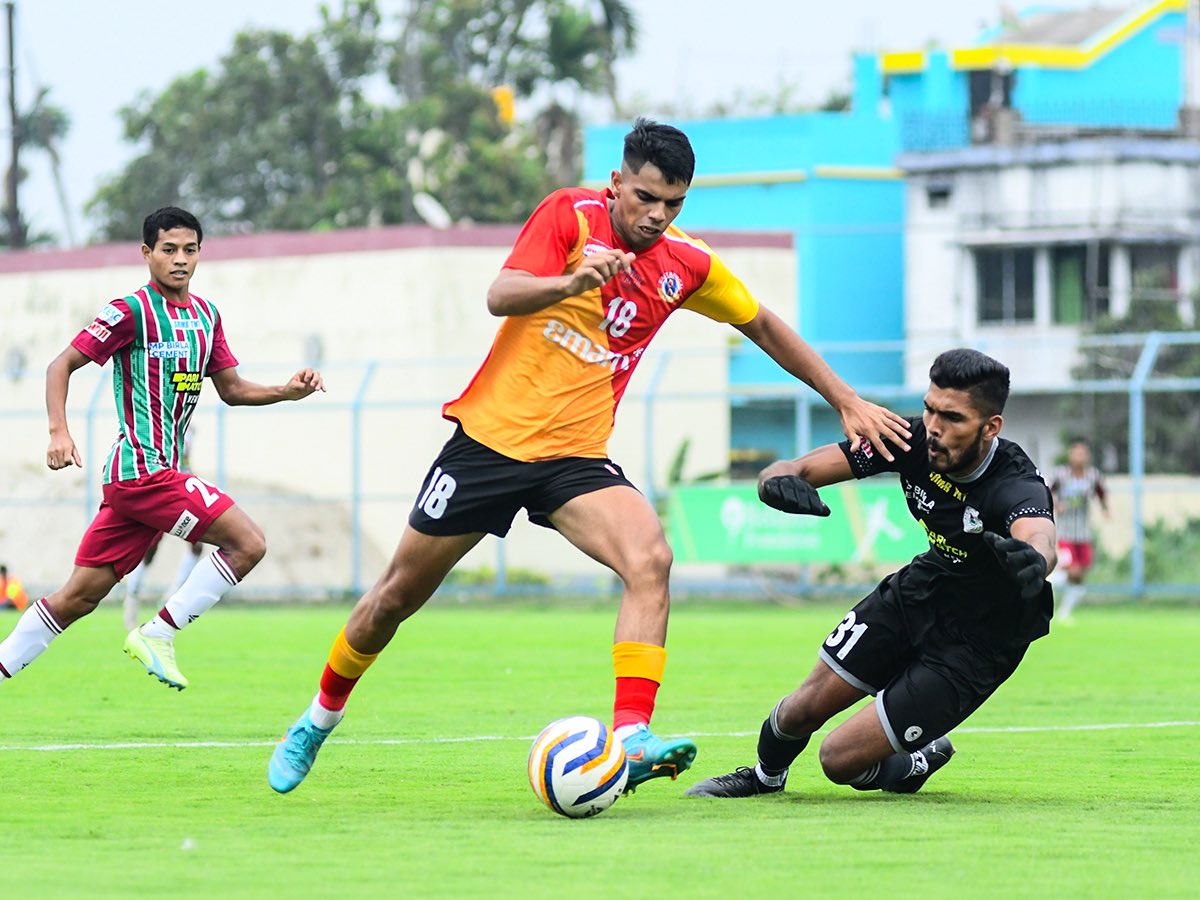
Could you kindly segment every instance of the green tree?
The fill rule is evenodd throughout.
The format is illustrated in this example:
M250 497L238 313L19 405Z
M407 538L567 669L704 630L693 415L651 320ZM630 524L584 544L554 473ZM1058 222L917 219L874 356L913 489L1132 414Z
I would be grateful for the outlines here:
M442 165L421 169L432 180L423 188L438 197L456 217L455 203L475 196L469 185L510 184L511 206L523 217L550 187L577 182L581 173L580 108L589 95L605 92L619 115L614 64L636 47L637 23L628 3L613 0L417 0L404 22L387 69L392 83L409 103L420 105L433 100L442 137L436 153ZM507 85L526 101L538 97L543 105L530 116L531 130L496 135L490 108L490 90ZM497 196L477 195L485 206L494 206ZM449 110L436 109L439 100L450 100ZM483 172L470 171L482 162ZM469 206L458 214L472 215ZM422 117L417 126L431 125Z
M378 13L373 2L349 3L338 19L322 8L322 25L315 34L296 37L277 31L249 31L240 33L214 73L202 68L175 80L158 96L144 95L121 111L126 140L140 144L145 150L91 200L87 209L100 218L102 235L109 239L139 234L141 219L148 210L171 202L189 207L216 232L309 228L332 219L340 211L329 202L342 193L333 187L344 159L355 157L351 132L374 112L364 95L366 80L379 68Z
M171 202L192 208L214 233L344 227L420 221L414 199L428 193L457 221L509 222L522 220L550 188L579 179L579 106L587 92L615 91L611 65L634 46L633 17L624 3L577 0L412 0L388 28L373 0L347 0L337 17L323 7L320 27L310 35L295 36L273 31L244 31L212 71L201 69L175 80L159 96L144 95L121 112L126 138L144 151L92 199L87 209L100 220L102 237L113 239L134 235L146 210ZM528 108L515 126L500 116L492 91L507 85ZM549 110L549 129L535 102Z
M1147 474L1200 474L1200 445L1194 437L1200 430L1200 397L1191 392L1161 392L1145 394L1145 457ZM1061 404L1062 419L1072 425L1062 435L1064 443L1077 435L1092 436L1114 458L1119 471L1129 470L1129 402L1127 393L1089 393L1067 397ZM1093 335L1183 331L1193 328L1181 319L1178 302L1168 292L1169 273L1151 270L1135 279L1128 313L1118 318L1106 317L1097 322ZM1133 374L1143 346L1099 343L1081 350L1082 362L1071 371L1078 380L1129 379ZM1153 377L1200 378L1200 354L1196 345L1164 346L1157 356Z

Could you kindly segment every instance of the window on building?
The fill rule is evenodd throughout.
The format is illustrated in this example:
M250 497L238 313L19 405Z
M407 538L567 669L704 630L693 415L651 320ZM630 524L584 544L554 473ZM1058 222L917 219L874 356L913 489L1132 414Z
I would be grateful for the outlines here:
M983 322L1031 322L1034 317L1034 252L1032 248L976 250L975 258L978 287L978 321Z
M1144 244L1130 246L1131 281L1134 299L1176 301L1179 297L1178 268L1180 249L1178 245L1164 244Z
M1096 321L1109 311L1109 267L1110 249L1107 243L1094 242L1090 244L1064 245L1055 247L1052 252L1053 321L1060 324L1076 324Z
M989 108L1011 108L1011 101L1014 83L1014 75L1013 71L988 70L976 70L968 72L969 114L973 120Z
M953 191L953 184L948 180L930 180L926 185L927 204L929 208L943 208L949 206Z

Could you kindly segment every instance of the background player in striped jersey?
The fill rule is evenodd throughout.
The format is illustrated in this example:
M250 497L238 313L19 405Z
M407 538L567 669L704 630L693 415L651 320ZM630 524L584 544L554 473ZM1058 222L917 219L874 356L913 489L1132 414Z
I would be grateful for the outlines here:
M324 739L341 718L347 698L360 676L390 641L400 623L419 610L459 560L488 533L504 536L521 507L534 523L557 529L569 542L619 575L624 586L612 653L616 681L613 726L630 759L629 786L687 769L697 752L691 740L663 741L651 734L649 724L665 665L671 554L654 508L606 454L617 405L643 352L669 315L682 307L735 327L791 374L815 388L840 414L844 431L857 449L860 439L907 448L908 421L858 397L800 337L759 302L704 243L673 227L694 174L694 158L688 138L677 129L642 119L626 137L622 162L607 190L562 189L547 197L528 220L487 296L488 312L503 318L490 353L462 395L444 406L443 414L459 426L430 469L390 566L357 605L331 649L316 698L279 743L268 766L268 781L277 792L293 790L307 774Z
M1058 537L1059 571L1065 571L1067 583L1057 615L1060 620L1067 620L1085 594L1084 581L1094 559L1093 533L1090 518L1090 500L1093 495L1098 500L1105 516L1109 514L1104 483L1099 470L1092 465L1088 443L1082 439L1075 439L1068 445L1067 464L1055 467L1049 484L1054 498Z
M142 254L149 268L150 282L124 299L113 300L48 366L46 390L50 437L46 463L53 470L84 464L68 428L65 406L71 374L90 362L114 361L113 389L120 430L105 464L102 505L79 545L73 571L63 587L30 606L0 647L0 681L11 677L38 657L68 625L92 611L114 586L141 561L150 545L164 532L195 542L201 539L216 546L151 621L129 632L123 649L167 685L183 690L188 683L175 663L173 637L215 603L256 565L266 551L261 529L216 486L179 470L185 435L205 377L211 378L221 399L230 405L263 405L302 398L324 388L320 373L306 367L281 386L263 386L243 379L227 344L217 307L188 291L200 254L202 230L194 215L168 206L148 215L143 224Z

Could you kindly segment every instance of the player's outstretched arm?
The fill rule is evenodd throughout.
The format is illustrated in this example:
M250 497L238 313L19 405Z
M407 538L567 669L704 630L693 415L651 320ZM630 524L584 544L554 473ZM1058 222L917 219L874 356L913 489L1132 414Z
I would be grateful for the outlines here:
M572 273L553 276L536 276L523 270L503 268L489 288L487 295L488 311L495 316L514 316L527 315L541 310L569 297L576 296L598 288L622 271L628 271L635 260L634 254L616 249L609 249L586 256Z
M904 450L910 449L906 440L912 436L906 420L890 410L864 400L836 374L816 351L777 316L765 307L760 307L754 319L743 325L735 326L762 349L782 368L813 388L839 413L844 433L851 442L851 450L857 450L864 439L868 440L887 460L892 461L893 457L885 442L890 442Z
M815 449L797 459L776 461L760 473L758 485L759 498L764 504L788 513L820 516L828 516L830 511L817 494L816 488L848 480L853 477L849 463L837 444L830 444Z
M244 379L238 373L236 367L230 367L211 373L210 377L221 399L230 406L248 405L253 406L268 405L287 400L299 400L325 388L322 376L317 370L310 368L300 369L285 385L265 386Z
M47 452L47 466L54 471L73 464L82 468L81 456L69 431L65 408L71 374L92 360L73 346L69 346L47 366L46 379L46 402L50 440Z

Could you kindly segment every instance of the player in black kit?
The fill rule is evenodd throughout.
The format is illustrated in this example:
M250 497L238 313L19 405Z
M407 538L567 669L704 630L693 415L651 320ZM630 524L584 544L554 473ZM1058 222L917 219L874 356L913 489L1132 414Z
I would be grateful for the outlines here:
M741 797L782 791L790 765L825 721L870 694L876 697L823 739L818 757L828 779L861 790L913 793L954 754L946 734L963 722L1014 672L1031 642L1048 633L1053 602L1046 576L1056 563L1051 494L1035 466L1019 445L999 437L1009 386L1009 369L974 349L954 349L941 354L932 364L923 417L911 419L911 451L890 447L896 461L890 463L868 443L851 453L849 441L818 448L796 460L775 462L760 475L759 496L764 503L786 512L823 516L830 514L814 488L885 472L898 472L911 514L926 532L930 548L884 580L846 616L819 649L819 661L804 683L775 706L759 732L757 765L707 779L686 791L690 796Z

